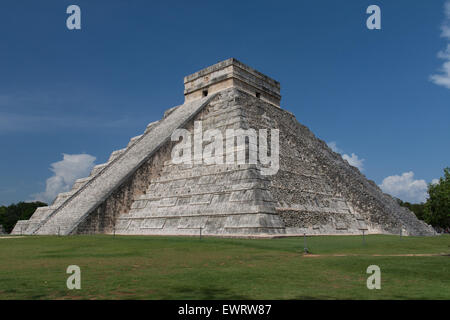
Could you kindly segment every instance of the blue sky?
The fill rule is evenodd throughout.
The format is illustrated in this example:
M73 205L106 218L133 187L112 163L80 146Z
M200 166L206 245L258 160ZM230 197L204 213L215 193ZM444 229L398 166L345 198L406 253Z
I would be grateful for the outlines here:
M445 34L445 26L450 24L450 8L446 19L445 1L260 1L91 1L75 0L36 1L2 0L0 8L0 204L49 197L49 179L60 180L54 187L62 191L78 176L87 174L92 165L105 162L112 151L125 147L131 137L142 133L148 123L160 119L165 109L183 103L183 77L224 59L234 57L281 82L282 107L294 113L299 121L347 157L363 165L363 173L390 192L410 201L422 199L426 184L441 176L443 168L450 165L450 86L445 86L447 73L440 71L450 59L450 35ZM371 3L381 7L381 30L368 30L366 9ZM68 30L66 8L74 3L81 8L81 30ZM440 83L431 82L430 76L442 74Z

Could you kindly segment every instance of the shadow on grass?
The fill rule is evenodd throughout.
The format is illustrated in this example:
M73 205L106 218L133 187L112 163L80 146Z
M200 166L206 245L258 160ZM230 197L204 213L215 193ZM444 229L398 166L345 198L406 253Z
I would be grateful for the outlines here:
M315 296L317 297L309 296L298 296L292 299L288 299L291 300L336 300L336 298L335 297L327 296Z
M177 287L172 290L173 295L182 299L208 300L215 300L219 299L230 300L249 300L250 298L246 296L234 293L228 289L222 288L217 288L205 287L200 288L186 287Z

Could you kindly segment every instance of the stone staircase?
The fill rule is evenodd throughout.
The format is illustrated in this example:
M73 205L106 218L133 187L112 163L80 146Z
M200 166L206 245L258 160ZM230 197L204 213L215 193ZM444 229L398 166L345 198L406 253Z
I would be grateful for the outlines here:
M66 235L71 233L77 226L81 222L117 188L121 185L124 180L138 168L140 164L150 156L162 145L169 140L171 135L174 130L184 125L212 99L214 95L169 109L162 120L150 123L143 134L132 138L126 148L112 152L107 163L96 165L91 172L90 176L76 181L70 191L59 194L50 206L37 208L30 220L19 220L11 234L54 234Z
M175 165L168 162L164 166L161 176L152 180L146 193L135 199L130 212L120 215L117 221L116 234L198 234L200 227L204 235L212 234L239 235L252 234L256 228L260 234L284 234L284 225L275 211L276 203L268 190L269 179L261 175L255 165L247 164L235 165Z

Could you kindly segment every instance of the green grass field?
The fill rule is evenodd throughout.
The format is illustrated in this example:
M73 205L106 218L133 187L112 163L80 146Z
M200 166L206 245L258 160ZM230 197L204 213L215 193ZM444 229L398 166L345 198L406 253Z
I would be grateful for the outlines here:
M368 236L364 245L360 236L335 236L309 237L306 242L312 255L306 257L303 253L303 238L261 239L233 239L174 237L112 236L97 236L45 237L0 238L0 299L450 299L450 236L428 237L406 237L378 235ZM366 286L366 268L373 263L381 268L381 290L369 290ZM68 265L78 265L81 269L81 290L68 290L66 286ZM411 256L411 254L426 254L426 256Z

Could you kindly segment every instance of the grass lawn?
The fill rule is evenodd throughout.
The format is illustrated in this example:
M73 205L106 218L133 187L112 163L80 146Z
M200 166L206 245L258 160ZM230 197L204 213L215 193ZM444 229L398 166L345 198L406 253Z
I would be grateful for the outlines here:
M99 235L93 236L0 238L0 299L450 299L450 236L428 237L406 237L379 235L367 236L365 246L360 236L324 236L307 238L307 245L313 255L307 256L303 254L303 238L262 239L233 239L174 237L118 236ZM366 268L374 264L381 268L381 290L368 290L366 286ZM81 269L81 290L68 290L66 286L68 265L78 265ZM425 254L416 257L410 254ZM429 254L448 254L433 256Z

